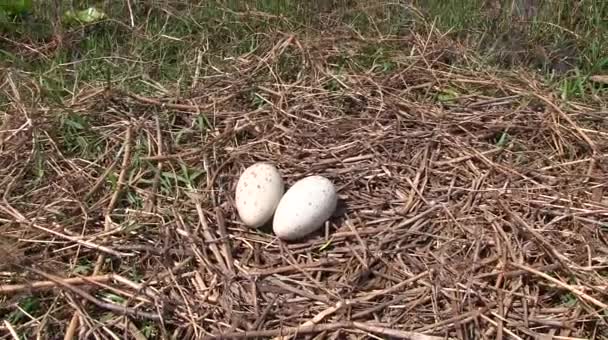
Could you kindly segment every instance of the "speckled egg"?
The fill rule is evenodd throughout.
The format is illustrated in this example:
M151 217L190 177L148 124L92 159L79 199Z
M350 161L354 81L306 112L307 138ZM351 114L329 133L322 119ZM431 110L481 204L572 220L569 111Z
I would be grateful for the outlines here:
M280 200L284 193L284 183L280 173L274 165L264 162L252 164L241 175L236 186L235 203L241 221L248 226L255 228L262 226L271 219Z
M273 221L273 231L280 238L284 240L295 240L303 237L319 229L333 214L337 206L337 192L332 182L327 178L320 176L309 176L298 181L290 188L289 188L280 201L276 209Z

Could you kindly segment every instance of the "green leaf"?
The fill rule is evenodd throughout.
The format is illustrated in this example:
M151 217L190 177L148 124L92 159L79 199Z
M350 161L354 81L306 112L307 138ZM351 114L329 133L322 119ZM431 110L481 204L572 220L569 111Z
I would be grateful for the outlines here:
M459 97L459 93L456 91L452 89L443 89L438 95L438 97L437 97L439 101L444 102L451 101Z
M66 125L73 128L77 130L84 130L84 125L74 119L69 119L69 118L64 121Z
M83 10L77 11L69 10L65 12L63 17L65 22L72 23L93 23L101 20L106 18L106 14L100 11L93 7Z
M7 51L0 49L0 55L3 55L7 58L4 60L9 60L13 62L18 60L18 58L13 54ZM4 22L4 18L1 9L0 12L0 22Z
M199 114L196 119L197 126L201 132L203 132L210 127L210 124L205 114Z
M110 184L113 191L114 190L117 188L118 180L118 174L114 173L109 173L106 179Z
M77 274L86 275L90 273L91 271L91 265L89 264L83 264L79 265L76 265L73 270L73 272Z
M105 293L104 296L105 300L108 300L115 303L122 304L125 302L125 298L116 294L110 293Z
M332 240L330 239L319 248L319 251L323 251L329 247L332 243Z
M203 170L193 170L190 174L189 176L191 181L196 181L201 175L205 173L205 171Z
M509 135L505 132L503 132L500 137L496 144L496 146L500 147L504 147L509 141Z
M24 297L19 303L20 308L29 314L36 314L36 312L40 307L39 300L35 297ZM22 311L17 309L12 312L8 317L8 318L13 324L17 323L26 318L26 315Z
M179 175L172 172L163 172L160 174L164 177L168 179L175 180L182 183L183 184L187 184L188 182L189 181L185 178Z

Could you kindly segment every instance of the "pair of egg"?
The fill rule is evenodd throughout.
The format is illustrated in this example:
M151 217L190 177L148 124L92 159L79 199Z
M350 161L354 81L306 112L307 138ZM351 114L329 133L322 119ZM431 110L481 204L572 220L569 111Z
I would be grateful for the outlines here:
M251 165L241 175L236 186L235 205L241 221L250 227L257 228L264 225L272 218L273 231L280 238L286 240L295 240L303 237L320 228L333 214L337 206L337 192L332 182L327 178L320 176L311 176L298 180L285 193L285 186L281 174L275 166L265 161Z

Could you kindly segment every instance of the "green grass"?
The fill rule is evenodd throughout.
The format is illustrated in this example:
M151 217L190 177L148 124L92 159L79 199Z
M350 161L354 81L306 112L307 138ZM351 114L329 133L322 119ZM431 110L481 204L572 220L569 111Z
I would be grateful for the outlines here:
M433 0L418 4L427 12L430 21L435 21L442 30L449 31L458 34L467 34L476 33L478 34L483 32L483 26L487 24L486 18L479 10L484 2L483 0L469 0L465 1L451 0L439 1L441 0Z
M9 314L7 320L14 324L28 320L30 316L36 317L40 311L40 302L39 298L35 297L25 297L20 300L18 304L19 308L15 310Z
M564 1L530 1L538 5L533 8L525 5L527 1L517 0L502 1L502 8L493 15L480 9L486 1L476 0L465 1L455 0L434 0L421 4L428 16L434 20L442 31L450 32L451 37L464 40L489 62L504 67L518 66L522 65L540 70L553 85L560 90L564 99L583 98L587 95L599 95L597 87L587 81L588 76L608 72L608 2L600 0Z
M83 158L84 159L95 160L103 150L105 145L104 137L99 136L91 127L90 120L87 116L71 113L58 115L60 132L59 133L61 137L59 141L63 149L68 156Z
M305 4L299 1L258 0L249 2L235 1L205 1L182 4L175 2L164 8L157 2L147 2L133 8L133 29L127 3L113 2L100 8L107 16L108 20L79 27L64 27L66 48L55 51L46 58L23 57L4 41L0 46L0 51L7 56L8 64L36 74L45 89L48 100L60 101L81 84L109 85L138 92L155 91L146 80L151 79L161 84L178 84L174 91L185 91L192 86L192 76L197 68L202 76L228 64L231 57L268 50L282 32L305 34L324 28L319 19L332 14L330 22L364 36L386 37L405 33L410 29L421 28L420 23L432 24L453 38L462 40L475 49L487 62L509 67L523 65L540 69L561 88L566 97L580 97L593 90L586 86L586 76L608 70L608 3L600 0L583 0L577 8L572 1L546 1L534 17L524 17L521 7L504 0L502 10L492 18L482 7L482 0L431 0L416 4L426 18L421 18L417 12L402 6L374 5L353 1L335 1L332 6L313 1ZM24 23L14 23L13 37L18 41L48 41L53 34L52 23L57 20L51 2L34 1L34 13ZM376 42L373 46L363 46L348 62L357 68L390 71L396 67L391 55L407 53L406 49ZM286 52L281 58L280 77L288 81L296 75L300 60ZM73 8L84 9L96 2L78 1ZM561 74L558 78L550 73L556 70ZM62 10L70 9L65 1Z

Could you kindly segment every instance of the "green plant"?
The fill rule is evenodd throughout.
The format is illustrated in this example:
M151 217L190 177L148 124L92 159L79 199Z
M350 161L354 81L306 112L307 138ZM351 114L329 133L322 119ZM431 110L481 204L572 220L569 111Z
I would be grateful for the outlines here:
M25 14L31 11L33 7L32 0L3 0L0 4L0 15L4 14L4 15L8 16L21 15Z
M40 307L40 302L38 298L33 296L29 296L21 299L18 304L19 308L14 310L9 314L8 319L12 324L16 324L21 322L27 317L26 313L33 316L36 315Z

